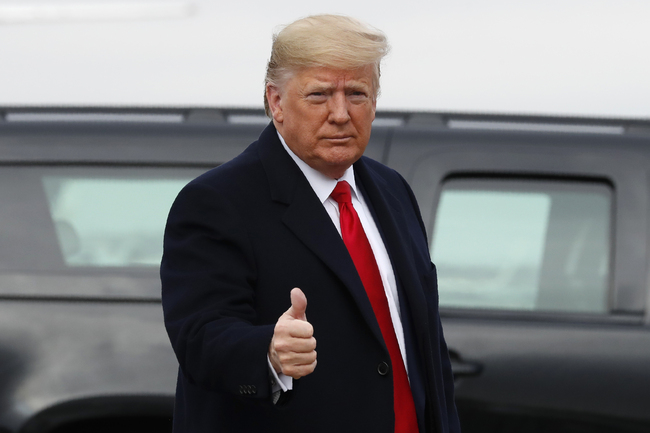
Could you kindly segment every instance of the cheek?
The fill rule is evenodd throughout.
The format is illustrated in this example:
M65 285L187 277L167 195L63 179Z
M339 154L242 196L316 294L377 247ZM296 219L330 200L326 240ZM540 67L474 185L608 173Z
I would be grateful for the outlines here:
M372 121L366 121L358 123L357 128L356 128L360 138L360 140L365 141L366 141L366 145L369 139L371 132Z
M351 116L356 125L357 129L360 131L370 131L372 123L375 117L375 114L371 107L363 106L364 107L359 107L351 112Z

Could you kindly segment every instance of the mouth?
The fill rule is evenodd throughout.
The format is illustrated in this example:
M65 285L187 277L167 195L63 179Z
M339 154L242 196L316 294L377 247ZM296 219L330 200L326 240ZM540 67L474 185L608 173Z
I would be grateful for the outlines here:
M349 135L336 135L338 136L333 136L325 137L326 140L331 142L338 143L343 143L349 141L353 137Z

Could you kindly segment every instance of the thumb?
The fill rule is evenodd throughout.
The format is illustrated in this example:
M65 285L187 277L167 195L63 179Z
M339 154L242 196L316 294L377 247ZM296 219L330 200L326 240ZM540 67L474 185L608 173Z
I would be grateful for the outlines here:
M293 288L290 295L291 301L291 306L287 312L292 318L306 321L306 315L307 299L302 290L298 288Z

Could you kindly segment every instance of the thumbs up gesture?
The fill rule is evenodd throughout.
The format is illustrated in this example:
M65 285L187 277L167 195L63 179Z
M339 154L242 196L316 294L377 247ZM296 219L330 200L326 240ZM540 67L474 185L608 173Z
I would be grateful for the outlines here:
M313 335L313 327L307 320L306 316L307 298L299 288L294 288L291 292L291 306L277 321L269 349L269 358L276 372L282 373L295 379L305 376L313 372L316 366L316 341Z

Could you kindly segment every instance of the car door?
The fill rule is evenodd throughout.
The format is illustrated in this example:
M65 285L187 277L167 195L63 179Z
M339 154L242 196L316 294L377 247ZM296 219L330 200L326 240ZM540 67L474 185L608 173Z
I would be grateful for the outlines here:
M647 279L647 237L648 187L645 148L647 141L618 135L480 131L472 132L430 128L403 128L395 132L388 163L404 174L416 193L429 234L432 258L438 270L441 315L456 378L456 396L463 432L573 432L648 431L650 424L650 336L645 315Z

